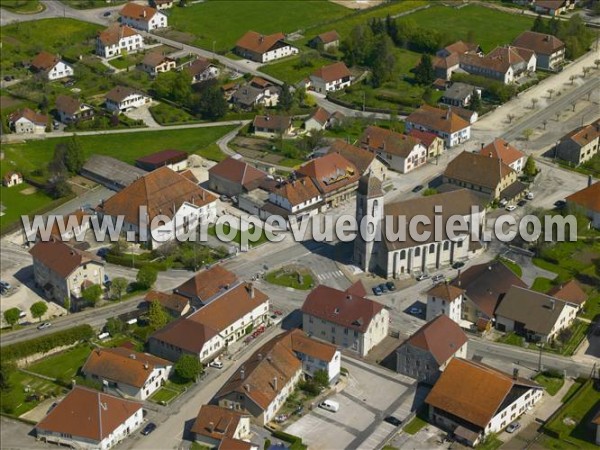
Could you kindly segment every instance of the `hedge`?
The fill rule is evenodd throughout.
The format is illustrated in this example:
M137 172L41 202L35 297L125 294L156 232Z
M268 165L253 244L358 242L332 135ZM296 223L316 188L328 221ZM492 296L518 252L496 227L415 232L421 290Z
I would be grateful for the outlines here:
M82 341L91 340L94 336L94 330L90 325L85 324L29 340L5 346L0 349L0 359L5 360L12 360L24 358L39 353L45 353L57 347L73 344Z
M281 431L277 430L272 433L273 437L277 438L290 443L289 449L294 450L302 450L308 448L303 443L301 438L297 436Z
M133 258L131 255L115 255L110 253L106 255L106 261L109 263L119 265L126 267L131 267L132 263L137 270L143 267L148 266L155 268L158 271L164 271L169 269L170 267L168 263L164 261L149 261L137 256Z

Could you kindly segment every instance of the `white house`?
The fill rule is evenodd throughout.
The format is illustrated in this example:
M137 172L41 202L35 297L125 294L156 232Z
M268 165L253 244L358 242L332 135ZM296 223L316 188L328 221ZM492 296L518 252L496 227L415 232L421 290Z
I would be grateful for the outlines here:
M369 126L365 131L360 139L361 147L376 154L379 158L390 169L402 173L407 173L425 164L427 160L428 149L423 145L419 139L414 137L392 131L375 126Z
M98 33L96 44L96 54L104 58L110 58L121 55L125 51L129 53L140 51L144 49L144 41L143 37L139 32L128 26L114 23L105 30Z
M60 121L65 124L73 123L93 117L94 113L94 109L90 106L75 98L67 95L59 95L56 100L56 110Z
M325 371L328 375L329 382L334 383L339 378L341 367L341 353L335 345L319 341L311 338L299 329L294 329L290 334L292 348L297 357L302 361L303 372L308 376L313 377L315 373L320 370Z
M471 129L471 124L457 114L452 111L452 108L446 109L437 108L427 105L422 105L420 108L414 111L406 118L405 125L405 132L409 134L411 130L415 129L434 133L445 141L446 148L450 148L466 141L470 139Z
M128 3L120 10L121 24L140 30L148 32L161 28L167 27L167 16L163 13L154 8L133 3Z
M340 61L330 65L319 68L310 76L310 81L315 91L321 93L325 93L340 90L350 86L352 78L350 71L344 63Z
M17 134L44 134L49 123L49 118L47 115L39 114L28 108L24 108L13 112L8 118L9 128Z
M266 36L253 31L249 31L241 37L236 44L235 51L239 56L260 63L264 63L276 60L285 57L297 54L299 49L285 42L285 35L281 32Z
M424 401L429 407L429 423L453 433L455 440L473 447L490 434L498 433L537 403L543 397L543 388L534 382L518 376L518 369L514 369L512 376L479 362L453 357Z
M426 319L428 322L440 315L445 315L456 323L460 325L462 314L463 290L446 282L437 284L427 291L427 300Z
M175 0L149 0L149 5L159 10L169 9L173 7Z
M209 60L204 58L199 57L188 65L185 69L192 77L192 84L219 77L220 73L219 67L214 64Z
M317 207L322 201L322 197L320 192L310 177L302 177L298 180L288 181L283 182L269 193L269 202L283 209L290 214L295 215L299 222L304 216L308 216L318 213Z
M144 419L142 405L137 402L123 399L80 386L75 386L62 400L57 403L35 427L36 437L43 442L47 442L69 447L87 450L106 450L112 448L132 434L142 425Z
M493 139L495 140L486 146L482 146L480 153L484 155L499 159L510 167L519 174L523 171L527 159L527 155L501 138Z
M31 62L31 66L34 71L41 74L50 81L73 76L74 72L73 67L63 61L57 56L44 51L35 56Z
M363 357L387 336L389 324L389 312L379 303L346 291L342 291L323 285L319 285L308 295L301 309L303 320L303 330L312 336L353 352Z
M100 382L104 391L114 392L127 398L134 398L138 400L146 400L168 380L173 365L168 361L149 354L135 351L121 347L115 348L97 348L91 352L81 370L88 380Z
M108 111L115 112L125 112L132 109L135 109L151 101L151 98L131 88L123 86L117 86L107 93L105 97L105 106Z

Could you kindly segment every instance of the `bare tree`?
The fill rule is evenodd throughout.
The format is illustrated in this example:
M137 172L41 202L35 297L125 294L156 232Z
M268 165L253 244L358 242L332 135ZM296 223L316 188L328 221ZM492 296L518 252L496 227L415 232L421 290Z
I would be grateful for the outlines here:
M588 73L592 70L592 67L588 66L586 66L582 68L583 77L584 79L586 78Z
M531 104L532 109L535 109L537 104L539 101L539 99L534 97L534 98L531 99Z
M557 111L555 114L556 118L557 123L561 115L561 111Z
M548 94L548 98L551 99L555 91L554 89L548 89L547 92Z
M574 83L574 79L575 81L576 77L575 75L571 75L569 78L569 79L571 83L572 86Z
M548 120L544 119L542 122L543 126L543 129L546 130L546 125L547 127Z
M515 115L513 114L507 114L507 117L506 115L508 122L508 123L512 123L513 119L514 121Z
M599 69L600 67L600 59L596 59L594 62L594 63L596 67L596 69Z
M574 100L570 103L572 107L572 112L574 112L576 108L577 102L577 100Z

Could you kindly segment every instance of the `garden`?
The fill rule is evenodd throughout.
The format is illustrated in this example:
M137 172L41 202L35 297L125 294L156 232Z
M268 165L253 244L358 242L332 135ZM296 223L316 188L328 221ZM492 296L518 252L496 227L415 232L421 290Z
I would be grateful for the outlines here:
M310 271L306 268L293 266L287 266L267 273L264 278L268 283L300 290L308 290L314 287L314 279Z
M565 382L563 374L557 371L548 370L540 373L536 375L533 379L535 381L539 384L544 387L545 391L551 396L554 396L561 389Z

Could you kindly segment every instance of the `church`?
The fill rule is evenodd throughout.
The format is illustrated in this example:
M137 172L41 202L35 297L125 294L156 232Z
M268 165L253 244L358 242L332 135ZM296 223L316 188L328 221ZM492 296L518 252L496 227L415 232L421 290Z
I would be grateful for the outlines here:
M376 273L387 278L398 278L408 275L417 275L434 271L460 261L465 261L483 249L482 244L477 240L473 240L468 231L456 232L454 236L449 236L446 230L448 219L453 216L461 216L467 224L472 221L478 228L478 236L482 236L485 219L485 200L466 188L438 194L385 204L381 181L370 173L360 178L356 198L356 219L359 225L367 215L370 222L366 227L367 235L381 236L381 239L365 239L360 232L354 242L354 261L365 272ZM430 221L430 225L420 225L416 228L419 233L430 231L430 236L423 241L412 239L409 232L410 219L418 215L426 216ZM400 239L390 239L386 230L399 231L399 227L405 228ZM434 233L435 216L442 225L442 232ZM471 206L479 207L478 213L472 216ZM404 222L397 219L402 216L406 219Z

